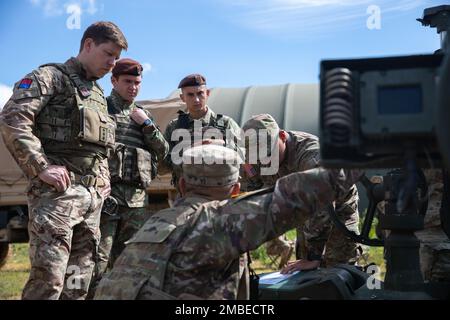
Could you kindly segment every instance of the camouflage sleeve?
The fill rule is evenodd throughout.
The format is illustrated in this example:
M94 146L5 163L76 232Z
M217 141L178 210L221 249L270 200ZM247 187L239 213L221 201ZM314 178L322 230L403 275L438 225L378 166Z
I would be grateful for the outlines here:
M174 146L174 143L171 138L173 130L174 130L176 123L177 119L173 119L167 126L164 134L164 138L168 144L168 151L165 158L159 164L158 171L160 174L164 174L171 173L172 169L171 152Z
M314 139L309 139L309 137L307 141L303 147L296 150L297 154L295 155L297 167L297 171L305 171L314 168L318 167L320 164L320 149L318 140Z
M298 233L302 232L305 243L303 246L306 251L308 259L313 260L321 259L324 250L331 231L331 223L328 212L325 210L321 210L316 213L303 227L297 230ZM296 156L297 171L303 171L318 167L320 162L319 144L318 140L307 138L306 142L303 147L298 149Z
M332 203L336 190L333 176L338 176L330 171L321 168L317 168L306 172L294 173L279 179L273 193L261 195L257 192L253 195L232 201L221 207L221 213L214 219L215 228L225 230L232 240L231 247L241 253L255 249L265 242L275 238L291 229L301 225L327 204Z
M357 261L358 255L357 244L345 235L343 231L337 227L333 227L326 244L327 247L325 255L326 266L332 266L338 263L349 263ZM359 200L357 188L354 184L348 191L349 192L339 194L335 202L335 210L339 218L346 226L350 230L358 234L359 234L359 223L358 202Z
M153 117L147 110L146 112L150 119L154 122L155 126L155 130L151 132L146 132L144 128L144 142L156 155L159 162L166 157L169 150L169 146L167 142L162 133L156 125L155 119Z
M48 166L49 162L45 154L40 141L34 134L35 120L37 116L58 88L62 85L62 81L57 81L56 77L52 68L40 68L27 75L20 81L14 85L13 94L2 110L0 118L0 128L5 144L15 160L28 178L32 178L36 176Z
M99 171L98 176L102 178L105 183L105 186L99 188L99 190L102 195L102 189L110 187L111 183L110 182L110 173L108 165L108 159L106 158L102 160L101 161L98 167L99 167Z
M335 202L335 209L339 218L344 219L347 224L349 223L353 224L359 220L358 209L359 196L358 191L356 185L352 185L347 192L343 193L341 192Z
M328 240L330 236L332 228L332 223L330 219L329 214L327 210L320 210L315 214L313 218L307 221L307 223L297 232L302 232L305 241L304 246L307 255L303 258L306 258L309 260L321 260Z

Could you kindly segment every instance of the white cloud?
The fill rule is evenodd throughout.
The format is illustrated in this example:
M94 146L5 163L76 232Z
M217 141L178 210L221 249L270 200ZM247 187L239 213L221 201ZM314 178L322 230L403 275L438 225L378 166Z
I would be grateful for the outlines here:
M142 63L143 68L143 72L144 74L150 72L152 69L152 65L150 63L146 62L144 63Z
M0 111L6 103L8 101L12 94L12 88L10 87L0 83Z
M239 9L240 14L234 14L230 18L236 23L248 28L267 34L288 37L296 37L298 38L316 36L325 34L331 30L357 28L355 27L365 28L366 24L365 22L368 17L366 10L369 5L375 4L381 8L381 15L391 16L420 7L424 7L426 3L430 4L433 0L399 0L397 1L379 0L265 0L255 1L251 0L219 0L226 6L233 6Z
M30 3L34 6L42 8L45 16L58 16L63 14L64 12L63 8L60 4L60 0L30 0Z
M60 0L29 0L32 5L43 9L44 15L49 17L54 16L59 16L65 13L68 7L74 8L75 6L80 8L80 14L86 12L91 15L98 13L97 0L72 0L68 1Z
M86 11L91 15L94 15L98 10L96 4L96 0L88 0L88 7Z

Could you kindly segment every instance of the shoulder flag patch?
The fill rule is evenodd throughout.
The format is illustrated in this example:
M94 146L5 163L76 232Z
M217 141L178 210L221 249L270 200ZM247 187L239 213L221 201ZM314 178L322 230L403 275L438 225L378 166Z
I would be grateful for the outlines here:
M249 177L251 178L257 175L257 173L254 167L250 164L244 164L243 166L245 171L248 176Z
M23 78L19 84L18 88L21 89L28 89L30 88L33 81L33 80L28 78L24 78L24 80Z

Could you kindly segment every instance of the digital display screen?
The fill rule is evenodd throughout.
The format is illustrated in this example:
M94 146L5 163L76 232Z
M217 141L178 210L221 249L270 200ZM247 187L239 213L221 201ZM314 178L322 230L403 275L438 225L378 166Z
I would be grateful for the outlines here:
M417 85L400 86L378 87L378 92L377 96L378 100L378 113L382 115L395 114L415 114L423 112L423 105L422 88L418 83Z

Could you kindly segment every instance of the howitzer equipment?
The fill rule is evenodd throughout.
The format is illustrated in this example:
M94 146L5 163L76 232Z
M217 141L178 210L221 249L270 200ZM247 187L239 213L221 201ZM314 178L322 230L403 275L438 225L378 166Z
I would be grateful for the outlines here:
M450 294L450 283L425 283L421 274L419 256L420 242L413 233L422 229L427 206L427 186L420 168L437 168L450 165L450 134L447 129L450 116L449 90L450 54L447 33L450 27L450 5L425 9L423 19L418 19L422 24L436 27L441 36L442 49L431 55L424 55L367 59L321 61L320 115L321 147L322 162L326 167L389 168L398 167L403 168L386 174L379 183L373 184L366 178L362 181L368 191L368 195L371 200L360 236L345 232L356 241L372 245L384 244L387 265L385 281L381 290L371 290L362 286L356 293L355 298L374 299L409 299L448 298ZM386 239L369 239L368 235L375 212L376 202L385 201L385 213L378 216L381 230L388 230ZM441 221L445 232L450 212L441 210ZM345 229L331 209L331 216L340 228ZM448 176L444 171L444 185Z
M450 6L445 5L426 9L420 21L423 25L436 27L441 37L442 48L432 55L424 55L363 59L341 60L326 60L321 62L320 114L321 146L321 153L323 164L330 167L392 168L404 165L404 156L407 151L414 150L416 159L421 167L440 167L442 158L450 166L450 134L447 129L450 118L450 98L448 94L450 87L450 62L449 39L446 33L450 27Z
M350 60L327 60L321 62L321 94L320 105L321 153L323 164L330 167L343 167L382 168L403 166L406 150L415 150L417 159L422 166L439 166L441 157L439 153L435 131L436 124L434 120L437 112L436 83L443 57L442 53L434 55L426 55Z

